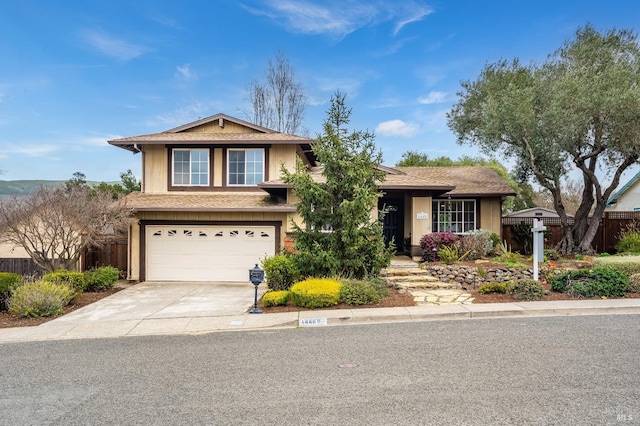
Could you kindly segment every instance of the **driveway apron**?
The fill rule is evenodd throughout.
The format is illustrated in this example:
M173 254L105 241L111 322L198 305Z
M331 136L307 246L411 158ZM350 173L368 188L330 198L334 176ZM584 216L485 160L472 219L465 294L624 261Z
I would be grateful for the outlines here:
M67 325L71 323L78 324L85 324L93 322L133 321L152 319L186 318L241 315L254 305L254 286L249 283L223 282L144 282L132 286L113 295L44 324L51 326ZM260 284L258 291L259 298L266 289L266 284Z

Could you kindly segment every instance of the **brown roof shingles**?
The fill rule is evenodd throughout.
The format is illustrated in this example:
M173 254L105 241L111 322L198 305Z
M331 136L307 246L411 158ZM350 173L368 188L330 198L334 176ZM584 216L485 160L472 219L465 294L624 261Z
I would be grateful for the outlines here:
M212 192L200 194L184 193L154 194L135 192L126 197L127 205L137 211L184 211L239 212L245 211L260 212L295 212L295 206L284 203L280 203L270 198L268 194L261 192L242 193L238 192Z
M381 189L414 189L438 191L448 191L446 195L459 196L500 196L515 195L514 191L492 168L481 166L457 166L453 167L396 167L392 169L401 173L387 173L385 181L380 184ZM280 180L273 180L259 185L264 188L291 187ZM323 182L326 178L321 174L322 168L312 168L311 174L315 182Z
M167 132L135 136L116 139L107 141L111 144L118 146L134 143L141 144L170 143L217 143L236 142L259 143L308 143L313 141L308 138L295 135L280 133L259 133L255 132L237 133L192 132L168 133Z
M437 181L446 183L455 186L455 189L447 193L453 196L501 196L515 195L515 191L507 184L505 180L489 167L481 166L454 166L450 167L396 167L396 169L405 173L409 176L419 177L428 181Z

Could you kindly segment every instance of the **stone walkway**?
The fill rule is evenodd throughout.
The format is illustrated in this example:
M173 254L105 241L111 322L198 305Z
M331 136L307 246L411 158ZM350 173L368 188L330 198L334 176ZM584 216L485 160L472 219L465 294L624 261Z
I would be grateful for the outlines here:
M460 290L454 289L408 289L409 293L413 296L417 305L439 305L462 304L471 304L474 299L471 295Z
M387 282L397 288L405 290L413 296L414 300L418 306L429 305L452 305L471 304L474 299L470 294L458 289L455 283L447 283L440 281L436 278L431 276L424 270L419 268L418 264L407 257L399 256L392 259L390 267L382 271L382 275Z

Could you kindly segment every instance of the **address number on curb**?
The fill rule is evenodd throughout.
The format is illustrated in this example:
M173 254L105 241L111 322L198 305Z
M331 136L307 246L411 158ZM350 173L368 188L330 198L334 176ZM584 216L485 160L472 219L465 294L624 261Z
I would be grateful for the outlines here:
M327 319L326 317L322 318L311 318L299 319L299 326L303 327L316 326L326 325L328 324Z

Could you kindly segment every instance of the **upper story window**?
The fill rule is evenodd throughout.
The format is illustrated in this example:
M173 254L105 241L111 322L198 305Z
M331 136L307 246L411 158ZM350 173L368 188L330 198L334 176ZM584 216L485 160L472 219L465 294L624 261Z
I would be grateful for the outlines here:
M228 162L227 167L228 173L227 180L227 184L231 186L249 186L256 185L264 181L265 157L265 150L261 148L259 149L229 149L227 152Z
M172 170L172 186L209 186L209 149L173 149Z
M433 200L432 205L432 232L445 232L462 233L474 230L476 229L476 204L475 200Z

